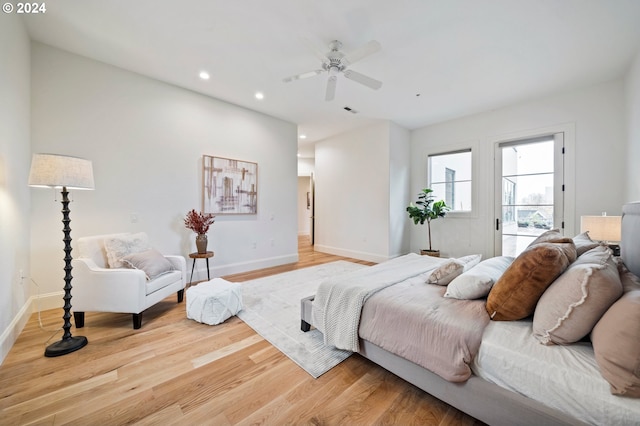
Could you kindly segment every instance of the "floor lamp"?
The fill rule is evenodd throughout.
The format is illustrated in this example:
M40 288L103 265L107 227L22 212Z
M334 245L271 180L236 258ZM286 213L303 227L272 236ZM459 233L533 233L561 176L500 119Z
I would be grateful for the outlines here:
M64 311L64 323L63 327L64 333L62 339L48 346L45 351L45 357L52 357L64 355L78 350L87 345L88 341L86 337L82 336L72 337L70 330L71 326L71 295L72 265L70 227L68 189L90 190L95 188L91 161L74 157L50 154L33 154L29 178L29 186L36 187L61 188L62 204L65 261Z

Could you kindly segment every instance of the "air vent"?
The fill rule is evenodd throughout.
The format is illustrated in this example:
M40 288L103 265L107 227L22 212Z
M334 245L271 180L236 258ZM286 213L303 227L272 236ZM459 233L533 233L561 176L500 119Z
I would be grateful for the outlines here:
M345 106L344 109L345 110L353 114L357 114L359 112L355 110L354 110L351 108L347 106Z

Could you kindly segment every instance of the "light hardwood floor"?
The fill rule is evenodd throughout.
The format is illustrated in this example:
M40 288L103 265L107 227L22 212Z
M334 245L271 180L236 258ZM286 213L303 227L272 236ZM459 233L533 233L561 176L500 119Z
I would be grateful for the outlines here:
M42 356L47 345L61 338L61 333L51 331L62 325L61 310L44 311L41 316L44 330L40 328L37 313L32 316L0 368L0 425L61 425L65 424L86 425L222 425L251 424L281 425L289 424L324 425L478 425L482 423L443 403L358 355L354 355L318 379L314 379L235 316L218 326L208 326L186 319L184 303L177 304L174 296L145 311L141 330L132 330L130 314L87 313L84 329L71 328L72 334L86 336L90 344L78 351L55 359ZM313 251L306 238L300 240L300 262L226 277L229 281L242 281L337 260L342 258Z

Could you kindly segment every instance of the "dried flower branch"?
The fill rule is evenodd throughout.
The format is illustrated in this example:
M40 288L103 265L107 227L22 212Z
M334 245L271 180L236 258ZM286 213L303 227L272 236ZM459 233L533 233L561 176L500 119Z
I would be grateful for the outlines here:
M195 209L190 210L184 219L185 227L193 231L198 234L205 234L208 232L210 225L214 223L215 215L208 213L203 214L195 211Z

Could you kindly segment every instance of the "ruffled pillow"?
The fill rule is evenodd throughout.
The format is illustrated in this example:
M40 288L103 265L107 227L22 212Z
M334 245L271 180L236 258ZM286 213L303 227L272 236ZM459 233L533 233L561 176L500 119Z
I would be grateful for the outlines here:
M604 246L598 246L582 255L559 277L549 286L540 299L536 307L533 322L533 334L542 344L570 344L578 341L590 333L593 328L607 310L624 293L618 269L612 258L611 250Z
M457 259L452 259L444 263L437 268L427 277L426 282L430 284L447 285L455 278L479 263L482 257L483 256L479 254L465 256Z

